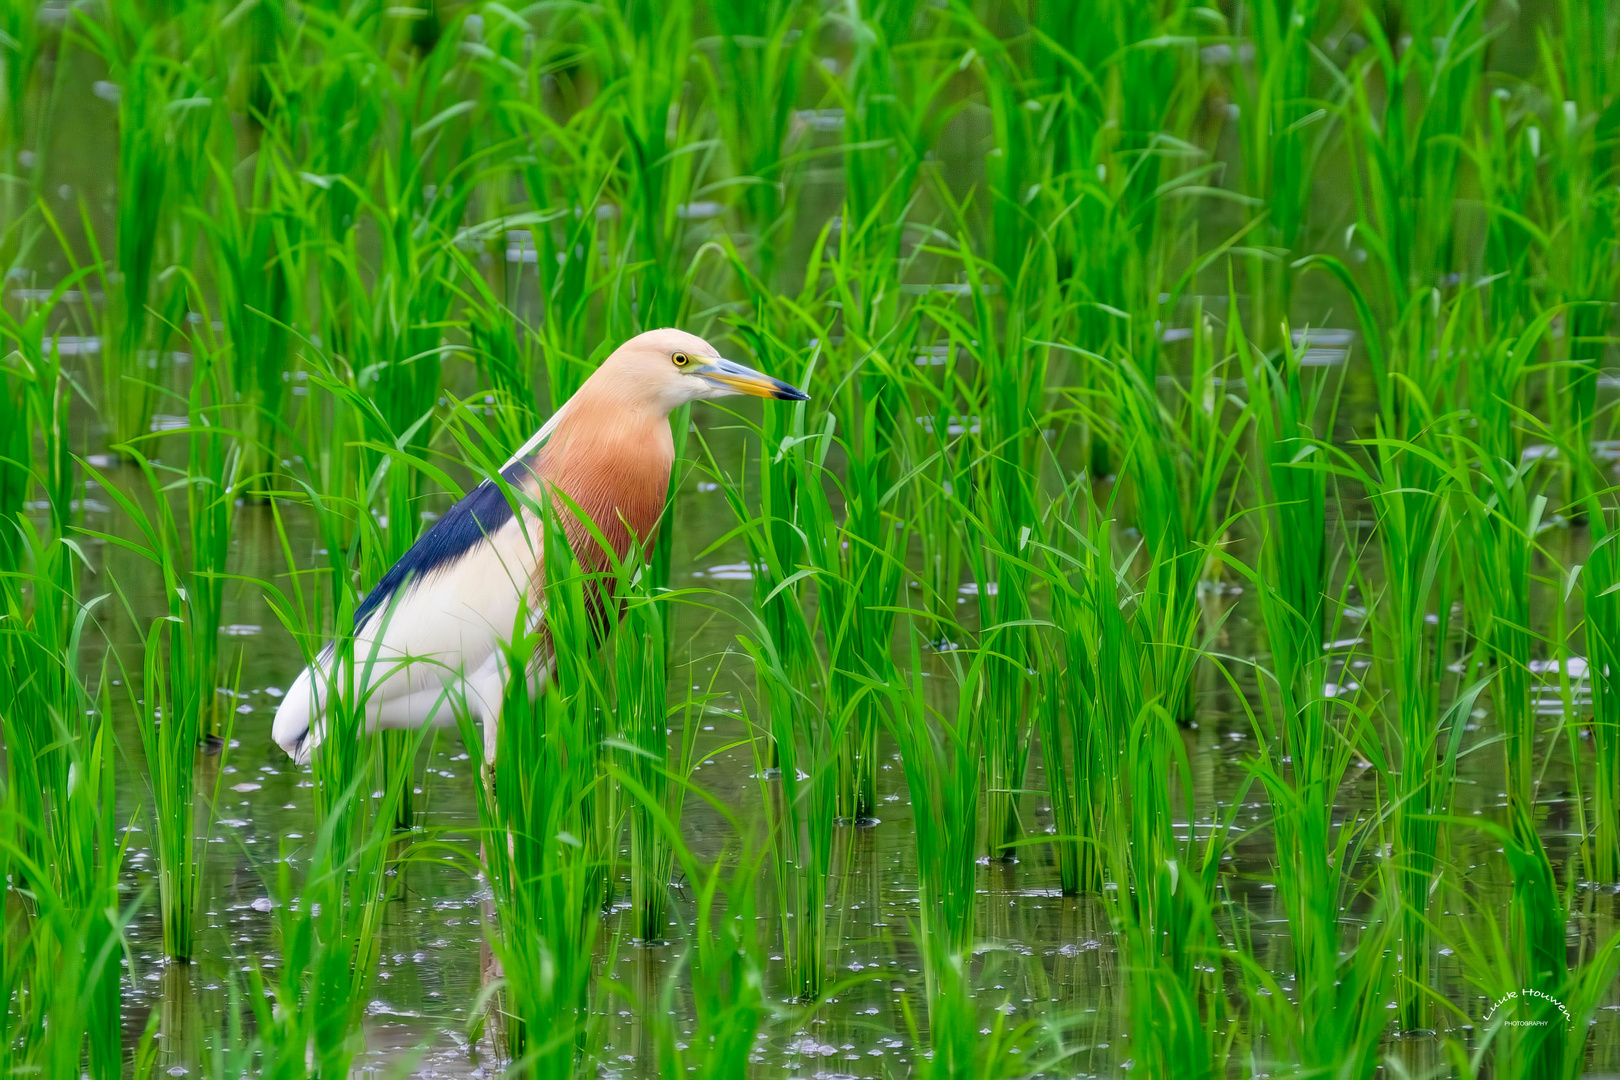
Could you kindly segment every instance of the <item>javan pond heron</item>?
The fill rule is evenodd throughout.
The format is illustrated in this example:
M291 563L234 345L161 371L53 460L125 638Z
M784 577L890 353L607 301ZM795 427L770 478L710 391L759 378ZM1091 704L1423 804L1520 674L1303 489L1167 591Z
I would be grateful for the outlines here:
M556 494L577 516L564 531L581 567L607 565L603 540L621 561L634 543L648 543L665 506L675 451L668 416L687 402L744 394L793 401L808 400L801 390L727 359L701 338L672 328L638 334L613 352L580 388L500 470L503 485L487 479L451 507L376 583L354 614L353 662L345 666L352 701L362 701L371 728L407 728L452 723L461 707L483 725L489 748L509 676L503 643L511 638L520 610L537 610L544 563L536 500ZM272 737L297 763L306 763L322 737L324 704L333 676L335 649L330 642L286 693L274 719Z

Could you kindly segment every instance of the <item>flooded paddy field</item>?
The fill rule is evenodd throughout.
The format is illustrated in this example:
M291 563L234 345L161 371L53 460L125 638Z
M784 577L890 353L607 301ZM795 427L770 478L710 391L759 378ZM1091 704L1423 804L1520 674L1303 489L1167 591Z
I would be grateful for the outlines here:
M4 1074L65 1076L1558 1077L1620 1075L1620 446L1614 423L1619 24L1605 4L662 3L0 3L0 537ZM659 522L604 564L562 532L568 508L503 491L544 552L543 583L512 589L544 617L501 636L509 668L555 653L545 679L504 685L499 735L481 730L449 669L435 725L368 730L372 674L334 681L307 764L275 745L272 723L309 663L366 668L365 597L635 334L671 325L808 394L808 400L700 399L673 411L674 466ZM398 611L424 628L490 601L472 596ZM591 622L608 595L617 631Z

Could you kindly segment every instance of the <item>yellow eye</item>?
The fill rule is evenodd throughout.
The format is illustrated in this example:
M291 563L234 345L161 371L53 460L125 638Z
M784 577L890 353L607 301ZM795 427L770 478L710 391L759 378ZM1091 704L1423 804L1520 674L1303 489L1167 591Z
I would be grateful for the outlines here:
M680 352L676 352L672 354L672 361L678 367L684 367L688 366L690 362L690 358L687 354Z

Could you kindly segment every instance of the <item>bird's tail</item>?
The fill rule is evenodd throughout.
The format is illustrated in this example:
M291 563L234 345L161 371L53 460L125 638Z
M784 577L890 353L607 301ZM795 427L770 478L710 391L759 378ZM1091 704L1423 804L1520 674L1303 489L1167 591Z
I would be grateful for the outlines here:
M300 766L309 764L314 748L320 742L321 733L314 719L322 714L322 688L312 674L318 670L317 665L311 665L300 674L283 698L275 713L272 729L272 739Z

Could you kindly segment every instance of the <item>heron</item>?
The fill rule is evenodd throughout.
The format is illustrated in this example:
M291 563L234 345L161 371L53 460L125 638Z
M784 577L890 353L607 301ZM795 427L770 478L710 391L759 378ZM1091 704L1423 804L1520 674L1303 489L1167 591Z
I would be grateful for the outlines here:
M554 494L579 517L565 523L564 533L581 567L601 569L624 557L633 544L649 542L663 513L675 454L669 415L686 403L740 394L790 401L809 400L802 390L724 357L703 338L669 327L638 334L616 349L500 470L501 484L488 477L447 510L373 586L354 614L354 662L343 667L352 701L363 701L365 722L370 730L452 724L461 709L483 726L488 749L510 676L504 647L523 612L537 610L544 563L536 501ZM299 764L307 764L322 738L327 691L334 681L335 646L329 641L284 695L273 720L272 739Z

